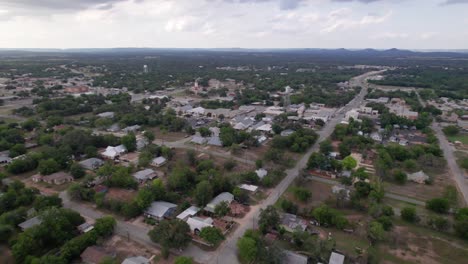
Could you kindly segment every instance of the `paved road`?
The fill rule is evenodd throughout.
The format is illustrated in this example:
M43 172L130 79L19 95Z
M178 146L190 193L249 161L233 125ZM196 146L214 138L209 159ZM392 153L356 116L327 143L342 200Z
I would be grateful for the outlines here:
M439 145L443 152L449 169L450 174L456 182L459 192L461 193L464 200L465 205L468 204L468 189L467 176L464 172L458 165L455 157L453 151L453 147L451 146L443 133L439 123L433 121L432 127L439 141Z
M318 151L320 143L331 135L336 125L342 121L343 114L350 110L350 109L360 107L368 90L368 87L365 79L373 75L381 73L383 71L379 71L375 72L370 72L351 79L351 86L361 86L362 88L361 92L336 115L335 118L331 119L319 133L319 138L317 141L297 163L295 167L286 171L286 176L275 188L265 200L263 200L261 204L250 209L252 210L241 220L239 227L233 232L213 255L208 263L236 264L239 263L237 259L237 253L236 244L239 238L242 237L246 230L251 228L257 220L259 218L260 210L274 204L282 194L294 180L298 176L300 171L306 167L309 156L314 152Z
M409 203L421 206L425 206L425 202L411 198L392 193L385 192L385 197L400 201ZM311 180L312 180L331 185L335 185L340 184L337 180L334 180L316 176L310 175L312 176L306 177Z

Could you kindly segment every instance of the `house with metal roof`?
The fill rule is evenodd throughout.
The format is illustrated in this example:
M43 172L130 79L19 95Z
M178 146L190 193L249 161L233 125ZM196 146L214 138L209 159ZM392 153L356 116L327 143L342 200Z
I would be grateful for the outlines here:
M330 256L329 263L330 264L343 264L345 259L345 256L341 254L334 252L332 252Z
M146 217L150 217L157 220L162 220L165 218L170 218L174 213L177 207L175 204L163 201L155 201L157 202L153 202L150 206L144 213Z
M134 173L134 174L131 175L140 183L146 182L147 180L151 180L157 177L159 177L158 176L157 172L152 169L145 169Z
M151 165L156 167L160 167L167 163L167 159L161 156L160 157L154 158L151 163Z
M32 218L31 218L17 225L24 231L26 231L25 230L40 224L42 223L41 219L37 216Z
M149 264L151 263L150 259L145 258L147 257L140 256L136 256L134 257L130 257L125 259L122 263L123 264Z
M195 234L199 234L203 228L208 227L213 227L213 219L211 218L203 218L205 219L198 217L191 217L187 219L187 223L190 227L191 231Z
M284 253L283 263L288 264L306 264L308 263L308 259L306 256L287 250L285 250Z
M208 203L204 209L204 210L209 212L214 213L215 211L216 206L220 204L222 202L226 202L229 204L234 200L234 196L231 193L227 192L222 192L224 193L221 193L210 201L210 203Z
M85 169L90 171L95 170L104 165L104 161L98 158L90 158L79 162L79 165Z
M177 218L184 221L188 219L188 217L191 217L196 215L201 209L199 207L193 206L191 206L175 217Z

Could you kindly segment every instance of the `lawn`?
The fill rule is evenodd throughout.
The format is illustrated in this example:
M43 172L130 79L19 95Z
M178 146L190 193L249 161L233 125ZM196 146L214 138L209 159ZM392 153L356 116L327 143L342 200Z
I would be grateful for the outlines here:
M453 136L447 136L448 140L451 142L459 141L463 143L464 145L468 145L468 134L466 133L460 133L460 134Z

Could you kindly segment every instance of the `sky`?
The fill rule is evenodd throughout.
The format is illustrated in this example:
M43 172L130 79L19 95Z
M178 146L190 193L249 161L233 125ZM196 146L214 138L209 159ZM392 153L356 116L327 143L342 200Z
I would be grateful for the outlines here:
M124 47L185 48L372 48L383 49L390 48L413 49L468 49L468 0L0 0L0 48L101 48Z

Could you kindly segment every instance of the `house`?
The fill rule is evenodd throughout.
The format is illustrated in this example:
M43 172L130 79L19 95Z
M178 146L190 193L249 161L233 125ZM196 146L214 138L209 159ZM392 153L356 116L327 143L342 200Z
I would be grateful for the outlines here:
M140 151L149 144L148 140L145 138L137 138L136 147L138 152L139 151Z
M144 212L145 216L149 218L152 218L158 220L163 220L164 218L168 218L172 216L174 213L177 207L175 204L163 201L158 201L151 203L150 207Z
M42 176L44 175L41 175L37 174L31 177L32 181L37 183L42 181L47 183L50 184L60 185L69 182L73 181L74 178L69 174L64 172L58 172L50 175Z
M189 217L186 222L190 227L190 228L193 233L198 235L204 227L213 227L213 219L209 217L204 219L199 217Z
M287 250L285 250L283 259L284 258L282 263L287 264L306 264L308 263L308 259L306 256Z
M177 216L176 218L182 220L182 221L186 221L188 218L189 217L195 216L201 209L195 206L191 206L178 215Z
M421 184L427 182L425 181L429 180L429 176L422 171L418 171L420 172L417 172L410 174L407 175L407 179L414 182Z
M120 127L119 124L113 124L107 128L106 131L108 132L112 132L114 133L120 131Z
M280 135L284 137L286 137L291 135L296 131L289 129L285 130L283 130Z
M132 125L134 126L129 126L121 130L124 132L127 133L134 132L132 133L136 132L141 129L141 126L137 125Z
M151 263L150 259L148 259L142 256L137 256L133 257L130 257L125 259L122 263L123 264L149 264Z
M380 142L382 141L382 138L380 134L376 132L371 134L371 138L375 141Z
M272 131L272 125L270 124L264 124L260 126L255 128L255 130L260 131L267 133L271 133Z
M349 111L345 114L345 120L350 121L351 117L352 119L357 121L359 116L359 112L355 109L353 109Z
M158 175L153 169L145 169L134 173L132 176L140 183L146 182L147 180L151 180L159 176Z
M209 138L208 137L208 141L207 144L210 145L215 146L222 147L223 145L219 136L213 136Z
M151 163L151 165L156 167L160 167L167 163L167 159L161 156L158 157L153 159Z
M223 192L210 201L210 203L208 203L204 209L206 211L213 213L215 212L215 207L219 204L223 202L227 202L229 204L234 200L234 196L231 193L227 192Z
M207 141L207 139L198 135L194 135L196 136L193 136L190 142L195 144L202 145L206 143Z
M257 169L255 172L260 179L263 179L268 173L268 171L263 168L259 168L261 169Z
M115 114L114 112L104 112L96 115L99 117L102 118L114 118Z
M112 159L113 160L119 157L120 157L120 155L127 152L127 150L125 146L123 145L119 145L115 147L111 146L108 146L105 151L101 154L104 158Z
M254 185L244 184L240 184L238 187L241 189L246 190L250 192L251 192L255 193L258 189L258 186Z
M407 146L408 144L408 140L404 139L402 139L399 141L399 145L403 146Z
M220 128L218 127L210 127L209 129L214 137L219 137L220 133Z
M79 162L79 165L83 167L84 169L92 171L95 170L104 165L104 161L98 158L90 158Z
M201 107L197 107L192 109L191 109L187 111L186 112L191 115L194 116L199 117L204 116L205 112L205 108Z
M42 223L41 218L40 220L38 216L31 218L17 225L21 228L22 231L26 231L25 230L40 224Z
M328 263L331 264L343 264L345 259L345 256L341 254L334 252L332 252Z
M352 174L352 172L348 170L345 170L341 172L340 176L343 177L350 178Z
M77 229L78 229L80 233L86 233L94 229L94 225L93 225L89 223L86 222L82 224L77 227Z
M85 249L80 256L83 263L88 264L98 264L102 262L105 258L109 257L113 257L116 255L101 247L95 246L90 246Z
M0 156L0 164L8 164L12 162L12 158L11 158L8 156Z
M307 221L303 219L302 219L296 215L287 213L284 213L281 217L280 224L286 231L291 232L298 231L296 230L305 231L307 228Z

